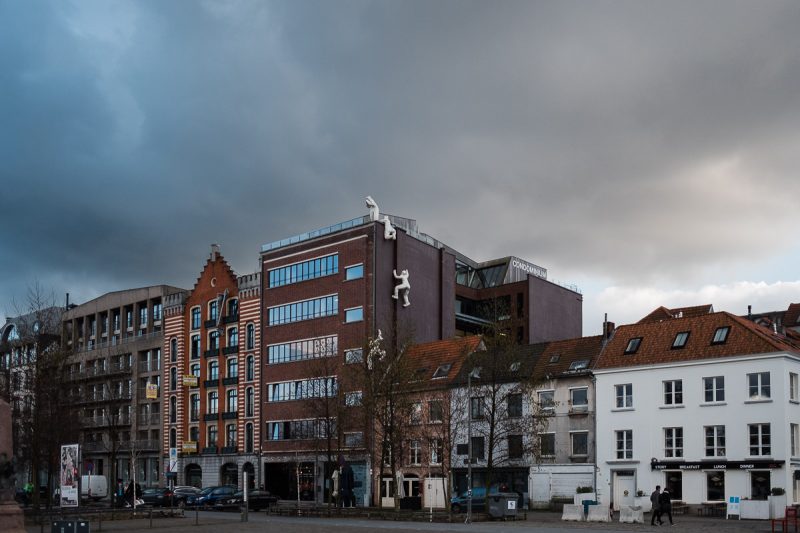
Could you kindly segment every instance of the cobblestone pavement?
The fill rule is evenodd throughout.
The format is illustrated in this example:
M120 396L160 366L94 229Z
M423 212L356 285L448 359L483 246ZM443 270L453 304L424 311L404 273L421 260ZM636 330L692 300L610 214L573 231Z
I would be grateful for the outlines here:
M342 532L365 533L378 531L388 533L432 532L440 531L447 532L495 533L508 531L522 533L530 532L551 533L594 531L620 532L641 531L686 531L716 533L763 532L771 531L770 521L730 520L689 516L675 516L675 526L650 526L648 516L646 524L594 523L561 522L560 514L544 512L528 513L527 520L462 523L441 523L335 518L279 517L251 513L249 522L242 523L238 513L199 513L196 526L194 513L188 512L185 518L153 518L151 530L147 519L91 522L91 533L102 532L145 531L177 533L221 533L231 531L238 533L254 532L267 533L321 533ZM27 527L28 533L50 533L50 528L48 524L43 527L29 523Z

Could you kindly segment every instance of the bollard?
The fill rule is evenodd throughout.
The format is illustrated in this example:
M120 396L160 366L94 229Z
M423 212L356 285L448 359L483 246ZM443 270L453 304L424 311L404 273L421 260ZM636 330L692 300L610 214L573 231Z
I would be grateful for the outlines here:
M149 513L149 528L153 529L152 528L152 518L153 510L154 509L150 508Z
M196 503L195 506L195 525L199 525L199 507Z

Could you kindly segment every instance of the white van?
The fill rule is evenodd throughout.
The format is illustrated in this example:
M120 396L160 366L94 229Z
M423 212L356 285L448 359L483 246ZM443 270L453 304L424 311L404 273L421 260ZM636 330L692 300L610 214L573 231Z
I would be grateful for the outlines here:
M108 497L108 485L107 478L102 475L83 475L81 478L81 499L91 499L96 501Z

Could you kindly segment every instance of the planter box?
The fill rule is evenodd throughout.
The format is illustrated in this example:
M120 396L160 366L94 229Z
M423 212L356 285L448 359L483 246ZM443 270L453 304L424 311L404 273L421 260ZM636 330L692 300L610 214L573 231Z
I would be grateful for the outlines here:
M765 500L741 500L740 506L741 518L744 519L756 519L765 520L769 519L770 513L770 508L769 501Z
M785 516L785 512L787 504L787 494L776 496L768 496L769 507L770 513L770 518L782 518Z
M644 496L637 496L633 499L635 499L635 506L640 507L642 511L646 513L652 511L652 506L649 495Z
M581 505L584 500L596 501L596 494L592 492L593 493L586 493L574 494L574 505Z

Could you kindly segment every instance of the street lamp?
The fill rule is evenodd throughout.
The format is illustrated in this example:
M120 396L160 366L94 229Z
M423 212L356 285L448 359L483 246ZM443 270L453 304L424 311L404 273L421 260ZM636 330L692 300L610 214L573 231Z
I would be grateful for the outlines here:
M473 415L472 410L471 384L472 378L479 379L480 375L480 367L474 367L468 375L468 460L468 474L467 478L468 484L467 495L468 499L467 504L467 515L464 523L471 523L472 513L472 466L473 460L472 437L472 427L471 420Z

